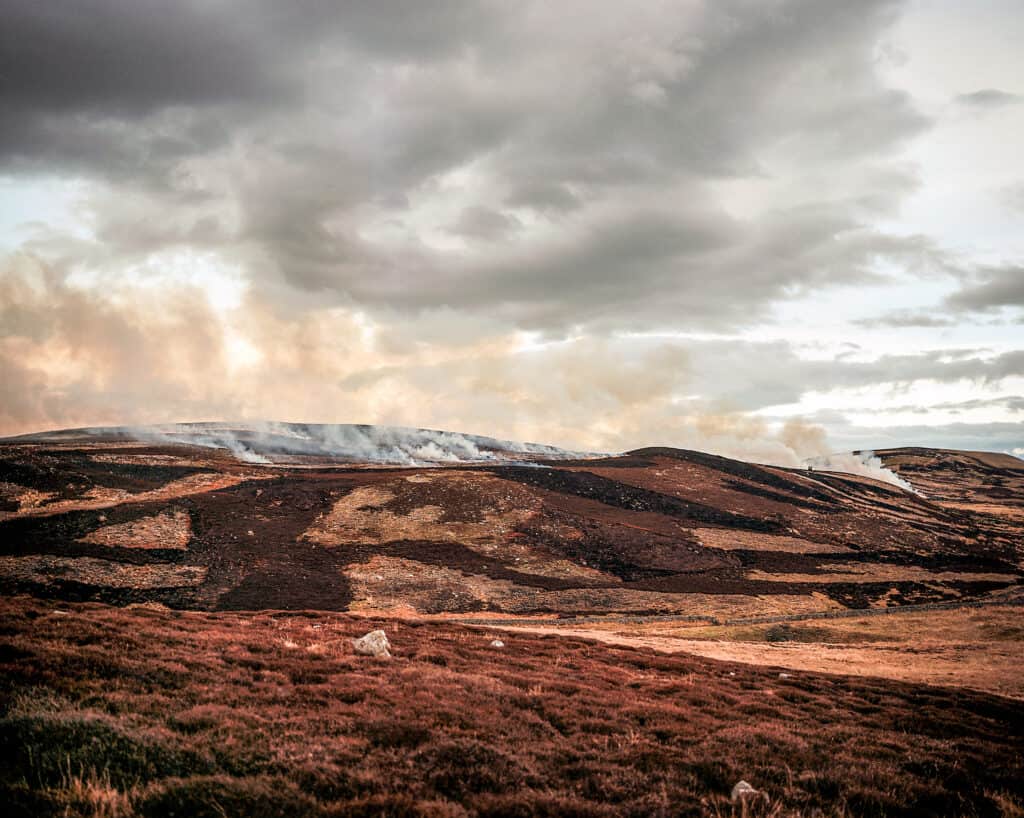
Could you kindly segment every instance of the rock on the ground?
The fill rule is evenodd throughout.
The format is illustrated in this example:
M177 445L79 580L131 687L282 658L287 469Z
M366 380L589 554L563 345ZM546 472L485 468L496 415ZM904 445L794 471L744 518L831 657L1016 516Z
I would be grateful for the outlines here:
M501 639L495 639L490 642L490 646L496 648L502 648L506 645Z
M748 799L761 798L767 801L767 795L756 789L750 784L744 780L740 780L733 788L731 792L731 801L736 802L743 801Z
M390 657L390 643L383 629L370 632L359 638L352 640L353 647L356 653L363 655L383 657Z

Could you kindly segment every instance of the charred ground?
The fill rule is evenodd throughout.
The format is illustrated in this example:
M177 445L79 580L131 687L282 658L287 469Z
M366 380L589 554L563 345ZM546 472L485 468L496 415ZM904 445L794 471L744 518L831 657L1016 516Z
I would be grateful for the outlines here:
M878 453L923 492L919 495L852 475L759 466L681 449L651 448L613 457L522 465L374 468L249 464L218 450L184 445L155 446L66 436L56 441L0 443L0 581L4 590L60 598L124 603L151 601L193 609L316 609L463 615L479 612L519 614L668 613L709 616L868 607L975 599L1012 590L1021 580L1024 521L1024 473L1011 458L924 450L894 450Z

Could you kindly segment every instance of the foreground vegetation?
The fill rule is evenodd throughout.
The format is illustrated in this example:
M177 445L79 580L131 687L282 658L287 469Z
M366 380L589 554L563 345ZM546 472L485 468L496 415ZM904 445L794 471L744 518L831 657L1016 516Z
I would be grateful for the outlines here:
M475 630L433 623L383 622L325 613L200 613L7 598L0 602L0 784L6 815L120 816L563 815L583 816L740 814L727 795L741 777L770 795L748 812L775 815L1020 815L1024 797L1024 703L991 695L881 680L794 672L597 644L577 639ZM353 655L349 639L379 625L386 628L396 654L390 661ZM506 646L490 646L496 634Z
M1022 602L1019 596L1002 604L909 610L902 608L866 612L846 611L834 619L786 617L789 621L753 624L713 625L682 621L653 620L630 622L583 621L509 622L510 628L535 633L552 633L597 639L611 644L652 648L666 653L683 652L721 660L776 666L802 671L881 677L902 681L971 689L1024 700L1024 679L1020 672L1020 658L1024 649L1024 627L1021 622Z

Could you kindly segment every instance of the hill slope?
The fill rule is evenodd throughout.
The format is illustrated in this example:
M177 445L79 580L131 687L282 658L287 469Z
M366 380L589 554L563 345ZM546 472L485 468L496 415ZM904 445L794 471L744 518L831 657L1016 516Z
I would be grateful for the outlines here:
M933 497L941 475L915 460L895 464L929 496L923 497L864 477L759 466L691 451L655 447L607 458L553 460L555 450L544 450L546 468L495 458L468 465L392 468L349 466L307 452L300 463L252 464L206 444L138 442L121 434L69 433L0 442L0 582L4 590L109 602L158 601L177 607L209 609L308 609L465 614L478 612L578 614L615 613L732 617L981 598L1014 589L1022 574L1022 520ZM1005 465L977 461L980 479L1007 480Z

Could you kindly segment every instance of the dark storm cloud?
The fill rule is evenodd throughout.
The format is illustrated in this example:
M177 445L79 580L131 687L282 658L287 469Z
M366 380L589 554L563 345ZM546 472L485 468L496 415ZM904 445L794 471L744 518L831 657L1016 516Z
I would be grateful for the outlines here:
M221 4L94 0L54 0L45 3L15 2L4 4L4 24L0 32L0 89L7 111L58 115L65 112L115 116L140 114L169 105L206 104L261 96L278 89L272 73L262 68L259 42L244 24L231 26Z
M289 92L287 80L265 61L257 31L235 24L224 5L195 3L117 2L110 0L60 0L42 3L16 0L4 5L0 44L0 155L7 160L39 160L49 171L69 164L104 174L133 156L140 165L148 157L138 155L144 147L181 156L205 145L195 142L186 122L176 124L168 137L172 144L154 144L153 134L132 129L147 116L173 106L188 108L250 103L273 97L283 99Z
M67 111L103 115L138 115L167 106L278 99L290 93L289 105L303 102L298 69L323 56L317 53L325 42L339 43L384 59L432 59L466 45L475 30L486 30L489 18L483 6L458 0L441 0L428 4L407 0L378 3L355 0L340 4L317 0L302 0L284 5L268 0L248 0L161 2L157 0L49 0L44 3L16 0L4 6L4 25L0 32L0 86L5 104L17 110L55 114Z
M359 74L343 63L359 54L377 59L435 59L464 46L465 31L486 30L487 17L478 5L458 0L431 3L391 2L386 9L369 2L346 2L342 7L324 0L301 0L295 3L187 0L176 4L151 0L54 0L44 3L16 0L5 5L0 45L0 157L46 162L48 171L65 163L101 173L116 171L119 163L135 159L142 175L146 161L187 157L226 141L229 130L252 126L254 118L274 112L297 111L318 103L308 82L316 65L329 61L342 85ZM177 112L180 122L155 117L170 110Z
M886 169L887 156L928 124L906 95L885 86L877 72L875 45L902 5L895 2L682 3L665 8L592 3L519 6L494 2L182 3L56 2L8 4L3 29L0 170L72 170L118 187L120 195L94 207L95 227L109 258L198 242L242 268L254 285L306 291L321 301L360 304L371 309L490 309L508 321L557 332L573 326L725 326L756 316L785 295L871 278L879 258L901 263L928 252L916 239L891 238L868 228L874 214L891 210L912 182ZM726 180L770 180L776 166L810 175L871 179L870 190L836 187L820 200L778 201L755 215L739 218L721 206L713 185ZM166 227L139 230L148 213ZM440 234L457 237L465 246L438 245ZM127 218L118 199L131 200L136 218Z

